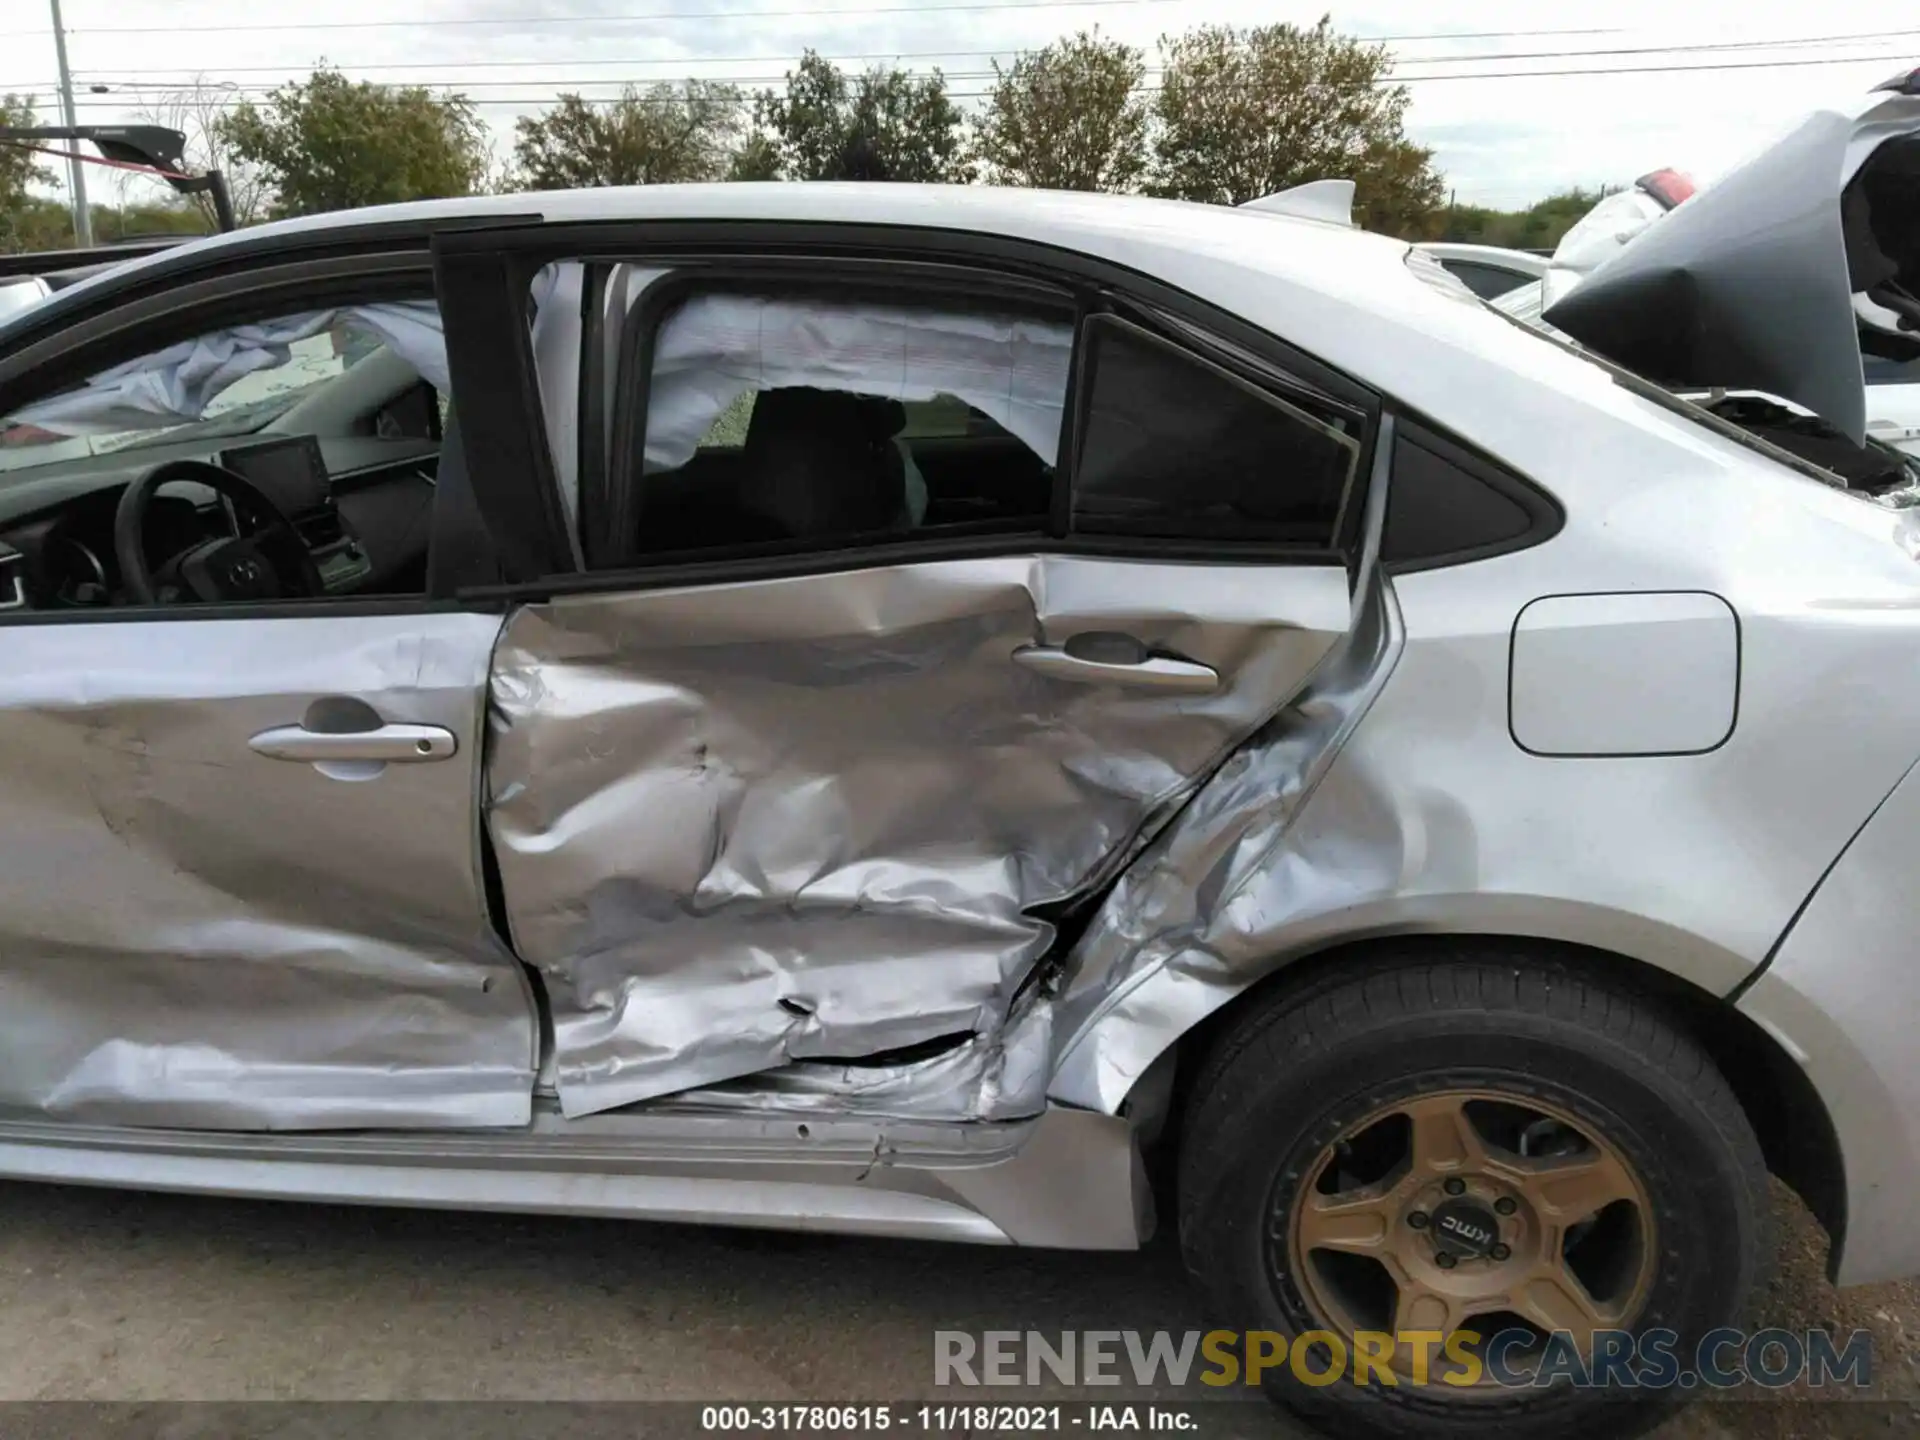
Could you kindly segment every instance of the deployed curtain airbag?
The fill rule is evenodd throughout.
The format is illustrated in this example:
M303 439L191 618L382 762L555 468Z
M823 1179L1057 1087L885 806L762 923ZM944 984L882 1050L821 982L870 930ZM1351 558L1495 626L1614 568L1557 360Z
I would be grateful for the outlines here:
M64 435L80 436L159 428L203 419L215 400L244 377L290 364L293 344L322 334L341 322L369 329L442 393L450 392L445 341L437 306L430 301L340 307L258 324L243 325L186 340L99 373L79 387L14 411L9 420Z
M927 400L944 393L960 398L1019 438L1051 465L1056 459L1073 337L1071 323L838 302L825 303L728 294L704 294L685 301L663 322L656 338L648 403L645 460L650 471L685 465L722 412L744 393L793 387L809 387L905 400Z

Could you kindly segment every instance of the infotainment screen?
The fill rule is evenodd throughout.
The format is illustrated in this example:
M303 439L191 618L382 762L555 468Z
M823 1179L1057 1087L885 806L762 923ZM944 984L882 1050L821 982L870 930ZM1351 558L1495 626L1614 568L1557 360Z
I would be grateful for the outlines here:
M249 481L267 495L287 518L296 518L325 507L331 498L329 479L317 440L311 436L291 436L224 450L218 463Z

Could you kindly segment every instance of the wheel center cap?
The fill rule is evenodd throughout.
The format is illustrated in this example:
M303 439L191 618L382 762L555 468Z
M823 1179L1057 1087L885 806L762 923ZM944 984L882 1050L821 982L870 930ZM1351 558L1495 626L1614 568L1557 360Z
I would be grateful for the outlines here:
M1488 1258L1499 1239L1498 1221L1490 1209L1476 1200L1455 1197L1444 1202L1432 1211L1430 1231L1438 1248L1459 1257Z

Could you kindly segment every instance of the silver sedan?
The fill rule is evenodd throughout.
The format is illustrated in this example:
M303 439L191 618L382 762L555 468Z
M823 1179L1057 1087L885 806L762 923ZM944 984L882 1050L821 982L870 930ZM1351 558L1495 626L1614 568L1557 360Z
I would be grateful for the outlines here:
M59 1182L1128 1249L1155 1226L1152 1175L1223 1326L1374 1358L1407 1384L1319 1385L1299 1359L1266 1375L1276 1397L1356 1434L1605 1435L1638 1426L1683 1392L1537 1383L1556 1345L1591 1360L1606 1336L1699 1338L1738 1318L1755 1281L1769 1167L1810 1201L1848 1283L1920 1271L1920 1069L1911 1040L1920 778L1920 473L1865 432L1861 358L1920 354L1920 86L1907 78L1832 112L1656 222L1530 329L1488 308L1426 254L1349 227L1337 185L1232 210L1123 198L881 185L668 187L438 202L274 224L117 265L0 323L0 1174ZM1472 1384L1420 1384L1429 1332Z

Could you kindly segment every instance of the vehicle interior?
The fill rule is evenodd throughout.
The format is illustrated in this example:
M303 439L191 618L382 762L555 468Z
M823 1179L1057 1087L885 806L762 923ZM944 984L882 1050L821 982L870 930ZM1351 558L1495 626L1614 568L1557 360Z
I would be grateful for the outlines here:
M623 543L615 555L645 564L657 557L741 547L812 545L840 537L884 535L934 527L1042 528L1051 507L1072 317L997 313L955 301L912 304L866 302L857 293L785 295L728 288L679 295L680 286L659 303L639 299L608 323L621 334L622 359L611 380L612 434L631 437L609 466L627 509L612 522Z
M114 365L63 391L0 416L0 579L19 609L55 610L162 604L425 595L435 532L435 488L448 421L444 342L430 302L342 308L217 331ZM932 312L859 312L764 299L715 301L723 321L750 303L796 319L788 354L753 356L762 385L739 380L740 331L693 323L686 395L660 374L615 373L612 387L648 397L644 457L632 478L626 563L763 544L782 547L931 527L1040 528L1049 512L1071 329ZM896 345L902 332L952 384L857 373L864 347ZM652 433L676 403L681 437L670 456ZM1040 407L1008 393L1044 381L1054 398ZM1020 343L1042 354L1033 375L1015 374ZM562 344L578 346L578 310L551 307L571 328ZM851 339L808 331L823 320L855 326ZM133 482L169 465L163 481L128 500ZM552 433L556 457L571 452L571 434ZM899 354L886 350L878 369L899 368ZM971 326L1013 326L983 337Z
M731 408L687 463L648 476L640 490L634 543L642 555L992 521L1045 521L1054 468L979 411L952 396L909 402L796 385L748 394Z
M444 408L438 386L366 327L337 322L286 344L232 348L239 377L212 387L206 402L136 415L127 407L146 396L128 382L174 383L194 362L168 373L139 361L121 365L43 403L0 417L0 557L13 607L48 610L253 599L403 596L424 594ZM282 528L282 521L300 541L291 563L276 565L273 547L263 547L266 590L209 590L185 564L194 555ZM160 465L176 463L180 474L143 499L139 528L154 594L144 597L116 542L116 519L131 483ZM223 494L217 474L191 469L197 462L240 477L245 488Z

